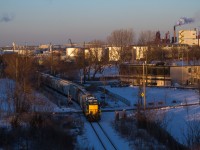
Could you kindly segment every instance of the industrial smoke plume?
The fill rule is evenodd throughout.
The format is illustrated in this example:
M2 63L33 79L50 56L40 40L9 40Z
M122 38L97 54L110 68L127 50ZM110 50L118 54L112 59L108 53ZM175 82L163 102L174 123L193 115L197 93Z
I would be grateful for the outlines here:
M13 20L14 19L14 15L10 14L3 14L5 15L0 15L0 22L9 22Z
M192 23L196 20L193 18L192 18L183 17L179 19L175 26L179 26Z

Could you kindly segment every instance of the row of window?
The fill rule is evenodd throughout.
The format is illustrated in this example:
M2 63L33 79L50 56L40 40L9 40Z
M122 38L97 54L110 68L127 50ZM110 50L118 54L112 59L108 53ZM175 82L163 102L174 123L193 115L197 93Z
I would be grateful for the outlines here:
M150 75L154 76L152 75L158 76L156 75L165 76L163 75L169 76L170 74L170 67L164 66L160 67L156 66L145 66L143 69L143 66L127 66L121 65L120 68L120 74L123 75L141 75L143 74L143 70L144 70L144 74L146 75Z

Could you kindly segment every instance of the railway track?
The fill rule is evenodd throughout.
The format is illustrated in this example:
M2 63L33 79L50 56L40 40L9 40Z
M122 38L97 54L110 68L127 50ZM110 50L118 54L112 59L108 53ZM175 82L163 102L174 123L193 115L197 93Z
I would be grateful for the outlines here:
M117 150L116 146L114 144L111 140L107 133L105 131L102 127L98 122L97 122L90 123L91 126L94 131L94 132L99 140L102 146L105 150Z

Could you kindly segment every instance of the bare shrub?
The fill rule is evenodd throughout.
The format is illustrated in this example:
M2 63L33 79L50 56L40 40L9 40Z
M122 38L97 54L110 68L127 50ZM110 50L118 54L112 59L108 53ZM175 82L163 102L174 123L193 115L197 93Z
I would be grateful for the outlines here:
M74 149L74 145L75 141L74 135L72 136L70 132L74 127L73 125L72 125L66 128L68 129L63 130L63 120L68 124L70 124L75 121L71 117L67 117L67 119L62 118L62 119L58 119L54 118L49 115L45 115L37 113L32 114L28 114L26 113L19 116L15 116L11 117L11 123L13 127L13 128L9 129L9 130L5 128L0 128L0 147L4 149L26 149L35 150L33 149L44 150L46 149L51 150L58 149L62 150L69 149Z
M200 148L200 128L199 124L200 126L200 121L196 120L192 120L194 121L190 121L186 122L186 129L182 131L182 133L187 144L187 146L192 148L196 149Z
M140 128L144 129L153 137L158 140L158 142L163 144L167 147L174 150L179 149L187 149L187 148L176 141L167 131L164 127L165 126L166 128L167 122L167 121L163 123L162 124L162 120L158 119L155 118L157 118L156 111L152 110L146 110L146 111L139 114L137 114L137 122L138 128Z
M148 133L146 130L138 128L136 118L135 120L135 116L130 118L129 117L126 119L122 119L114 122L113 125L116 130L124 137L131 141L130 143L132 146L133 147L137 149L161 149L165 150L166 148L165 146L159 143L158 142L157 140L150 135Z

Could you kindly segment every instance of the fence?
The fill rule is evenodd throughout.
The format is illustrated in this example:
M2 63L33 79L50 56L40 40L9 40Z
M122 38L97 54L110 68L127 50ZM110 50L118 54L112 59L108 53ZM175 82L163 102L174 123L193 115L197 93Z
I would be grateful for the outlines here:
M116 99L117 99L122 102L129 106L131 105L130 102L131 101L129 101L123 97L120 96L114 93L113 93L110 91L106 89L105 90L106 94L108 94L110 96L115 98ZM99 87L100 92L101 91L104 91L104 88L103 87Z

